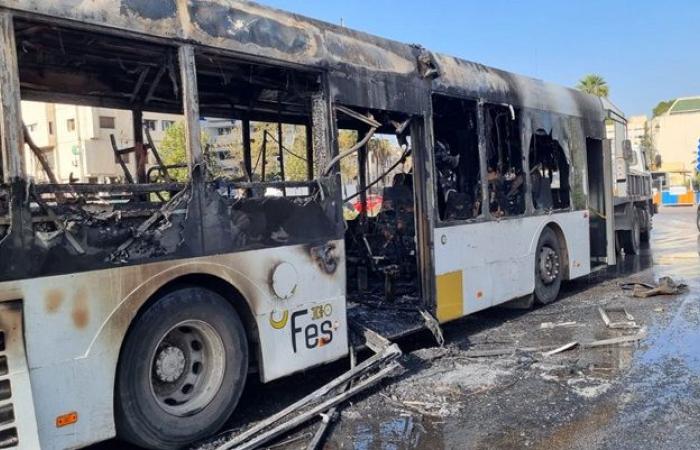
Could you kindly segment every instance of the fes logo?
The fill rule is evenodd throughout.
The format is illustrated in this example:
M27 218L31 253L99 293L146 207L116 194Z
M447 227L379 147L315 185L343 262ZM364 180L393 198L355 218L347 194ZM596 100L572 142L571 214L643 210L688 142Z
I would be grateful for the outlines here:
M332 304L325 304L302 310L291 313L291 324L290 329L292 349L296 354L301 346L309 350L326 346L333 341L334 334L340 326L338 321L333 322L330 320L333 312ZM284 330L290 322L290 314L288 310L281 311L272 311L269 316L269 322L271 327L276 330Z
M281 314L281 318L279 320L275 318L277 312L273 311L270 314L269 320L270 324L273 329L279 330L283 329L288 324L289 314L288 310L284 310Z

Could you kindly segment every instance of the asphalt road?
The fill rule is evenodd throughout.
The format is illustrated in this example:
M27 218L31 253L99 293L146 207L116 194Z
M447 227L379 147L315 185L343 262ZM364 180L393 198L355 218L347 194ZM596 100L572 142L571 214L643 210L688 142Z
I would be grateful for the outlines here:
M327 449L456 449L475 448L614 449L700 448L700 290L700 242L693 208L664 209L656 216L651 245L638 256L621 258L617 266L566 286L561 301L530 311L490 310L446 326L447 349L425 348L432 345L429 335L416 336L400 343L407 355L404 361L406 372L347 406L326 445ZM617 335L602 324L596 309L602 305L623 305L647 331L648 337L638 345L592 350L576 350L548 359L538 355L518 353L508 357L479 360L460 356L466 349L537 345L608 338ZM242 400L241 410L230 426L241 426L247 418L260 418L283 407L340 373L345 366L337 364L265 386L252 384ZM624 280L651 281L667 275L690 286L687 294L643 300L633 299L618 286ZM116 441L93 446L92 450L134 449ZM575 322L573 326L544 330L542 323ZM285 448L305 448L303 441ZM309 433L313 427L298 432Z

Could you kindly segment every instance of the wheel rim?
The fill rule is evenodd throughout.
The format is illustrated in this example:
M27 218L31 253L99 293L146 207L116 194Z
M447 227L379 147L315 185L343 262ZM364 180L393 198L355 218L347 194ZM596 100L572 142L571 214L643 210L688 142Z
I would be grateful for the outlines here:
M546 285L549 285L555 282L559 275L560 271L560 262L558 253L555 250L548 246L543 246L540 251L539 262L539 273L541 281Z
M223 341L218 332L209 324L196 320L187 320L176 325L166 332L155 347L151 361L150 386L153 396L159 406L168 413L180 417L192 415L202 410L211 402L221 387L223 381L225 368L225 350Z

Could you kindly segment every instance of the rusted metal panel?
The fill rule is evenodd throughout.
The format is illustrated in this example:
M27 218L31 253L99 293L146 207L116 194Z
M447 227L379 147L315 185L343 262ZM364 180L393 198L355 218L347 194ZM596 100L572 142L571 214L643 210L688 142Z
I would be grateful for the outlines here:
M555 111L562 114L599 119L603 115L599 100L576 91L445 55L433 54L420 48L247 2L227 0L131 0L111 1L65 0L50 2L31 0L0 0L0 6L65 19L71 19L105 27L140 33L157 38L172 38L232 51L258 59L275 60L287 64L311 66L328 70L339 101L351 105L416 112L422 95L434 77L433 87L437 91L512 104L520 107ZM435 63L435 72L422 85L418 62L426 57Z
M24 163L23 152L19 151L23 146L22 122L20 100L19 79L16 48L12 15L6 11L0 11L0 127L0 135L4 157L7 164L4 168L11 179L18 179L24 172Z
M179 57L185 116L186 136L185 134L186 147L188 150L189 163L192 168L202 163L201 129L199 123L200 116L197 86L197 76L195 64L194 48L189 45L179 47Z

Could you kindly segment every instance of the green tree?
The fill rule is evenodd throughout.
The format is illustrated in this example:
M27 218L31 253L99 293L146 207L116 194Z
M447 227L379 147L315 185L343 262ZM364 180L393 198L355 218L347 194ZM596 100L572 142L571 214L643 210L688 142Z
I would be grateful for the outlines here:
M655 108L653 110L653 117L657 117L662 115L666 113L672 106L675 102L677 100L673 99L672 100L664 101L659 102Z
M609 97L610 91L608 84L602 76L595 74L588 74L580 80L577 86L577 89L583 92L600 97Z
M341 172L341 176L344 183L357 183L357 178L359 175L358 161L357 154L353 154L343 158L340 162ZM344 151L349 149L358 143L358 132L351 130L340 130L338 137L338 145L341 153Z
M284 162L285 166L285 176L288 181L304 181L308 179L308 175L307 171L308 163L306 156L307 146L305 129L301 127L291 127L294 134L291 153L285 151L285 158Z
M159 146L158 150L165 166L184 165L188 163L186 144L186 131L184 122L178 122L167 129ZM205 153L205 158L209 171L215 174L218 172L219 166L215 158L210 154L211 140L208 134L202 132L201 141L202 148ZM169 169L168 171L171 177L177 181L184 182L189 178L187 168L180 168L176 169Z

